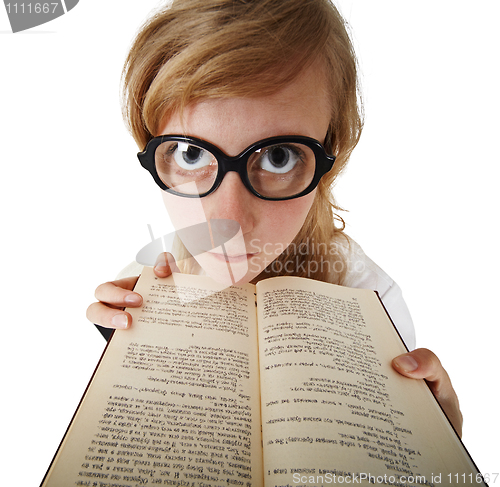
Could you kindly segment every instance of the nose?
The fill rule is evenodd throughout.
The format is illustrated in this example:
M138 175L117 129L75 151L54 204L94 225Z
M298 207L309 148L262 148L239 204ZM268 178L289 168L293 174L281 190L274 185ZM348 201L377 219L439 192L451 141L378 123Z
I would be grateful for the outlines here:
M221 184L215 192L206 197L201 199L204 209L206 217L210 219L232 220L237 222L241 228L243 235L251 231L255 225L256 207L259 203L258 198L249 192L242 182L238 173L232 171L226 174Z

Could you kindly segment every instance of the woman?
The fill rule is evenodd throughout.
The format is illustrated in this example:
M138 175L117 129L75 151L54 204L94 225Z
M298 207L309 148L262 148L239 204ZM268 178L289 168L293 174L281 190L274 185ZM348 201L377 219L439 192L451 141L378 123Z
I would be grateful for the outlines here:
M209 221L237 222L237 235L226 243L224 255L210 250L178 262L185 272L206 273L219 280L229 265L238 283L256 281L273 275L292 274L349 286L376 288L408 345L412 349L414 335L411 321L398 286L362 253L359 247L343 233L343 221L335 215L331 187L359 139L362 125L358 100L356 61L343 19L329 0L257 0L179 0L150 19L140 31L128 57L124 71L125 113L132 133L141 150L141 163L149 169L162 191L164 201L176 229ZM446 372L434 354L422 348L393 359L394 368L406 377L425 378L460 435L462 420L457 398ZM127 328L132 318L119 308L139 306L143 298L132 290L137 277L128 277L100 285L95 292L98 302L89 306L87 318L107 328ZM179 269L170 253L159 256L154 272L162 278ZM184 241L182 257L189 257L189 243Z

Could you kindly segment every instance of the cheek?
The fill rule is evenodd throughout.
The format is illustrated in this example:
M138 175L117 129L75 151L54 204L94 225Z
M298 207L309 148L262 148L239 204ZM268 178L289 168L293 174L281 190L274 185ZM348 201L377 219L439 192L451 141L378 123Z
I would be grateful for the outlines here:
M266 237L268 241L278 244L282 247L291 243L301 229L312 205L314 200L315 191L306 196L292 200L281 202L273 202L274 207L270 207L265 214L266 226Z
M174 195L162 190L162 198L166 209L173 224L175 229L185 228L192 225L206 222L205 213L200 198L187 198Z

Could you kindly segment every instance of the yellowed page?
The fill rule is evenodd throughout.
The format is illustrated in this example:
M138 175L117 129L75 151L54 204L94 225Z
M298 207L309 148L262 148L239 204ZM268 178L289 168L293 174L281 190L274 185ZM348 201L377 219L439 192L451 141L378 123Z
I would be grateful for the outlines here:
M48 486L90 486L185 485L193 486L258 485L262 483L262 451L261 446L254 286L227 289L221 293L214 293L213 281L195 276L175 275L176 291L172 279L159 279L146 267L136 289L144 298L143 308L129 310L133 316L133 328L115 332L98 369L44 484ZM203 283L210 292L199 289L197 283ZM183 297L180 301L177 292L182 293ZM205 296L200 302L193 300Z
M320 485L339 483L402 485L483 485L481 478L424 382L403 378L391 368L391 359L406 351L374 292L340 287L309 280L294 278L278 278L257 284L265 486Z

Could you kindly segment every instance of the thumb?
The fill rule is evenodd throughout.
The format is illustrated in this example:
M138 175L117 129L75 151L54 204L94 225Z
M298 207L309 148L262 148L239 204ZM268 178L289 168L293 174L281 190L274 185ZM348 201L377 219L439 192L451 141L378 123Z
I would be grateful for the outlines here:
M156 262L154 268L154 273L159 277L167 277L174 272L180 273L181 272L176 263L175 259L172 254L165 252L157 256Z
M399 356L393 359L393 366L399 373L408 377L425 379L428 381L432 381L443 380L447 375L436 355L429 350L421 348Z

